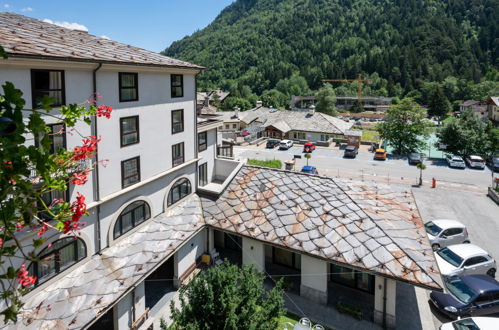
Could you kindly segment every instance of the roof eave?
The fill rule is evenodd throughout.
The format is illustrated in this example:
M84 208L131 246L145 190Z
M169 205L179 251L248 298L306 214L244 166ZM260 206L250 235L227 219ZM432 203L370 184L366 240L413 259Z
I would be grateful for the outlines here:
M195 65L191 66L183 65L174 65L162 64L146 63L126 62L120 61L98 60L77 58L67 57L49 56L35 55L12 53L6 52L8 56L14 58L37 59L41 60L58 61L62 61L84 63L97 63L119 65L126 65L135 66L152 67L171 68L184 69L197 70L199 73L206 70L206 67Z

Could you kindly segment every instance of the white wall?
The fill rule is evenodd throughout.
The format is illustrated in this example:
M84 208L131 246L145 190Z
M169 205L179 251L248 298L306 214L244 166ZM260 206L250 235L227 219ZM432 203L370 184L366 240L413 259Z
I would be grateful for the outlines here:
M198 157L201 158L198 163L200 165L204 163L208 163L208 170L207 168L208 176L208 183L213 179L215 167L215 162L217 143L217 132L216 128L211 130L207 131L207 149L203 151L199 152Z
M307 255L301 255L301 284L313 289L323 292L327 292L328 276L328 262L320 259L311 257Z
M114 320L114 330L118 330L129 329L132 323L133 316L132 311L132 293L130 292L121 300L115 305L113 314Z
M178 276L182 276L185 272L202 254L206 253L206 243L207 229L203 229L203 230L190 240L181 248L177 251L178 269Z
M388 328L394 328L396 321L396 281L391 279L386 279L386 320ZM374 293L375 297L375 304L374 319L377 324L382 324L383 318L383 307L384 285L384 278L375 275L375 289Z
M245 265L253 264L258 270L263 271L265 270L265 247L263 243L243 236L242 239L242 246L243 250L242 257L242 264Z

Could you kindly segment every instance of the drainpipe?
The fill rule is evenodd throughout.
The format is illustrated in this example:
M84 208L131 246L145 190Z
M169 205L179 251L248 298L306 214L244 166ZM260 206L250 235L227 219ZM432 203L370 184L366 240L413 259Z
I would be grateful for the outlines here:
M195 81L194 82L194 92L195 100L194 104L195 108L194 129L195 133L194 138L194 150L195 158L197 159L199 155L198 154L198 140L197 119L197 74L195 74L194 77ZM196 161L195 166L195 190L197 193L198 187L198 179L199 181L198 175L199 161ZM208 140L208 135L207 138Z
M92 177L93 187L93 193L95 202L100 200L99 174L98 157L98 153L95 153L93 161L94 161L95 167L94 172ZM96 209L96 213L97 219L96 223L97 237L97 253L101 255L101 238L100 215L100 203ZM96 74L98 70L102 67L102 63L99 63L97 67L93 70L92 74L93 82L93 92L94 98L93 105L97 107L97 81ZM92 136L98 136L97 118L94 116L92 119L91 128L91 132Z
M386 329L386 313L387 289L387 280L388 279L384 278L383 291L383 321L382 325L383 329Z

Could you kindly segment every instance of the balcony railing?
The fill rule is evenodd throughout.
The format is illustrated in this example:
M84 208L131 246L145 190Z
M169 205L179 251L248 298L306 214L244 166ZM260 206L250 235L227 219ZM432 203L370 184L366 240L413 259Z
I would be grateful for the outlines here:
M233 158L233 146L231 145L223 145L217 147L217 155L218 157Z

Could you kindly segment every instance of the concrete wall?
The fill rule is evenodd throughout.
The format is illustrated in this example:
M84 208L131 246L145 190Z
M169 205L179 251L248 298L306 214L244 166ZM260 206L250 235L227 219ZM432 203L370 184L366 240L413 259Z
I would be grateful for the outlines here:
M131 292L128 294L114 306L114 310L113 314L114 320L114 330L129 329L133 321L132 306L132 294Z
M300 295L305 297L313 301L323 304L327 304L328 276L328 262L323 260L305 255L301 255L301 278Z
M222 159L216 159L215 162L215 177L224 180L226 179L228 174L232 173L236 167L240 164L239 162L230 160Z
M395 328L396 324L396 281L391 279L386 279L386 326L389 328ZM381 277L375 276L375 304L374 319L375 323L382 325L383 323L383 316L384 294L384 287L385 279Z
M261 271L265 271L265 246L262 242L251 239L243 236L242 239L242 246L243 250L242 257L242 264L245 265L254 264L255 268Z

